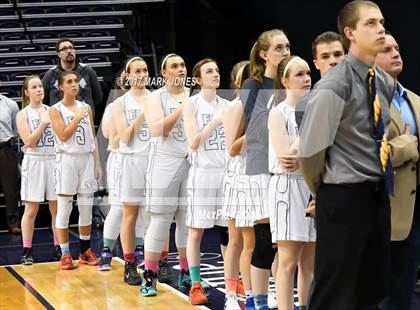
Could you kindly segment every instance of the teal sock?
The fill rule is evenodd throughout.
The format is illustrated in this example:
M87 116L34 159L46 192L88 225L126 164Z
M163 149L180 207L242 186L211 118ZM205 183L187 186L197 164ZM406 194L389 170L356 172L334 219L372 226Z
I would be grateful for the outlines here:
M112 251L115 244L116 240L111 239L103 238L104 247L107 247Z
M144 245L144 239L139 237L138 239L136 236L136 245L139 246L143 247Z
M268 308L267 300L268 296L267 295L257 294L259 295L255 295L254 298L255 310L264 309Z
M198 266L189 266L190 278L193 284L195 282L200 282L200 267Z

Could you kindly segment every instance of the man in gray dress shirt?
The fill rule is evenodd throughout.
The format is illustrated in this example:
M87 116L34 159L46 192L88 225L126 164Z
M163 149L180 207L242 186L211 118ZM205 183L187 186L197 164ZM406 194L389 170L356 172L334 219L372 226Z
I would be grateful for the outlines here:
M18 180L17 155L14 147L18 134L16 124L16 116L19 110L18 106L16 102L0 94L0 181L6 201L6 218L10 233L20 234L19 221L18 198Z
M389 201L379 154L380 141L376 138L372 98L369 90L368 79L368 69L374 67L376 92L379 98L382 124L387 128L390 121L389 107L393 92L393 81L387 74L374 66L377 53L383 49L385 37L384 20L378 5L369 1L352 1L344 6L338 17L338 27L341 34L349 48L349 53L344 62L331 69L315 86L310 95L300 130L301 143L299 151L300 165L307 184L316 197L316 214L317 236L314 279L311 287L308 305L309 310L350 309L375 309L387 294L389 255L390 221Z

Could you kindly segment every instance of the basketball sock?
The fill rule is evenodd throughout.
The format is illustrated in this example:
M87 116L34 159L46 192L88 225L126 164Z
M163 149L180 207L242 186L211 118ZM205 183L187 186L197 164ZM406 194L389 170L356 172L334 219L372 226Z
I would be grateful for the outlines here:
M196 282L200 282L200 267L198 266L190 266L189 268L190 274L190 278L192 283Z
M70 254L69 243L63 243L65 244L60 244L61 251L63 255L66 254Z
M160 259L163 260L167 259L169 253L167 253L169 252L165 250L163 251L162 252Z
M105 238L103 238L103 241L104 247L107 247L112 251L115 244L116 240Z
M23 247L26 248L32 248L32 239L23 239Z
M240 278L226 278L225 281L226 290L226 294L230 293L231 292L236 292L239 279Z
M133 263L135 262L135 254L133 253L124 253L124 259L126 262Z
M155 274L156 272L158 267L158 263L156 261L145 259L145 270L152 270Z
M186 257L182 258L182 257L179 258L180 266L180 270L188 271L189 266L188 265L188 261Z
M136 246L138 246L143 247L144 245L144 239L140 237L136 237Z
M84 254L91 246L90 239L90 235L79 235L80 253L80 254Z

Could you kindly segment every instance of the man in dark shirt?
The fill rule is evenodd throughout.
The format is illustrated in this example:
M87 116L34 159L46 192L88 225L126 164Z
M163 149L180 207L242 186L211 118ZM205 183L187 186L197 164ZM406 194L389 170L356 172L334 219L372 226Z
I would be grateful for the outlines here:
M95 114L95 124L99 120L104 109L102 105L102 91L95 71L85 64L79 62L77 58L74 43L71 39L63 38L56 43L56 51L59 58L59 63L47 71L42 80L45 94L44 100L44 104L51 106L53 105L62 99L62 95L58 89L58 78L61 72L66 71L75 71L79 78L79 89L78 100L83 101L90 105Z
M384 20L378 5L369 1L352 1L345 5L338 15L338 28L349 48L349 53L344 61L329 71L315 86L309 97L308 103L301 126L299 154L301 170L310 189L316 196L316 219L317 235L314 278L309 295L308 309L313 310L342 310L377 309L378 305L388 293L389 265L390 213L388 191L392 191L392 186L385 186L384 169L388 169L389 160L383 155L387 153L385 136L390 120L389 107L393 93L393 81L389 76L374 65L377 53L383 49L385 39Z

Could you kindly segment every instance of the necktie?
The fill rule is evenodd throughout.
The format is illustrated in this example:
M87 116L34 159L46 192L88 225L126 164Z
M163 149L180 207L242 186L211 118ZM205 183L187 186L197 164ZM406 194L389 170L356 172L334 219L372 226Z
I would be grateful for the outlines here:
M375 72L373 68L369 68L368 75L369 92L370 92L374 115L374 127L376 139L378 141L380 141L379 154L382 169L385 174L386 187L389 194L394 195L393 171L389 153L387 138L385 134L385 130L381 115L381 108L380 104L379 97L376 92L375 79Z

